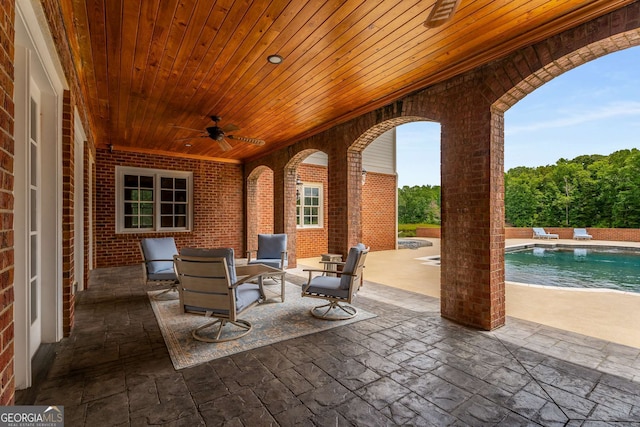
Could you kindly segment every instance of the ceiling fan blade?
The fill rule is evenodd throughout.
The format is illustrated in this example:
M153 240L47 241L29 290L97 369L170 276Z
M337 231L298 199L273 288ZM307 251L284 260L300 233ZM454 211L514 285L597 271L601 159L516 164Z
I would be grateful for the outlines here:
M229 124L222 127L222 129L225 133L230 132L237 131L241 129L237 126L233 124Z
M263 140L252 138L245 137L241 136L231 135L227 135L228 138L238 140L249 143L259 146L265 145L265 141Z
M182 138L175 139L172 141L182 141L194 139L198 138L202 138L209 137L208 135L200 135L198 136L194 136Z
M171 124L171 127L181 129L194 131L198 132L202 132L202 129L197 129L185 127L180 126L173 124Z
M231 149L233 147L223 138L216 140L223 151L227 151Z

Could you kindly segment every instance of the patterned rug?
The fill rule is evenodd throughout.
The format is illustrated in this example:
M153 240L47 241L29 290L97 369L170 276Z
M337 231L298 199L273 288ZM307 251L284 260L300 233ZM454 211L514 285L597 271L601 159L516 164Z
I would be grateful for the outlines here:
M268 300L246 311L239 317L253 323L253 329L249 334L236 340L220 343L206 343L195 340L191 335L191 331L212 320L200 315L180 313L179 302L175 293L169 293L170 297L163 296L158 300L151 297L162 291L152 291L148 292L153 309L167 346L175 369L178 370L204 363L208 361L267 345L375 317L376 315L358 308L358 315L352 319L340 321L328 321L314 318L309 311L312 307L323 304L323 300L301 297L300 286L286 282L285 302L281 304L279 295L280 285L265 286ZM273 297L275 289L279 294Z

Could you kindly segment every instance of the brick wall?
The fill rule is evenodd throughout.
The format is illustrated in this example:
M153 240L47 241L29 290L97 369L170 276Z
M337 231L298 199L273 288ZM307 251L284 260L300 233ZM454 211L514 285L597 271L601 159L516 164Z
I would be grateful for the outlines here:
M416 231L416 237L429 238L441 238L441 228L437 227L439 228L417 228Z
M587 228L588 234L592 235L594 240L613 241L621 241L640 242L640 229L606 228ZM531 228L505 227L505 238L526 239L532 238L533 232ZM543 227L547 233L556 234L562 239L573 239L573 228L559 227Z
M99 249L96 260L98 268L133 264L142 261L137 244L141 237L160 237L171 236L175 238L178 249L189 246L202 247L233 247L237 257L244 256L242 165L122 152L111 153L107 150L96 150L96 179L98 184L96 191L96 244ZM193 172L194 208L194 226L192 232L138 234L115 234L115 169L116 165Z
M626 229L604 228L587 228L588 234L592 235L594 240L613 241L623 241L640 242L640 229ZM532 228L509 227L505 227L505 239L531 239L533 234ZM552 234L558 234L561 239L573 239L573 228L549 227L544 227L545 231ZM418 228L416 231L416 237L433 238L441 238L441 228Z
M362 241L373 250L387 250L396 248L397 234L397 213L396 209L397 201L397 177L394 175L368 172L366 176L366 181L362 188Z
M15 33L14 20L15 11L13 2L3 2L0 8L0 72L0 239L1 243L0 250L0 399L0 405L4 406L14 404L14 351L13 347L14 333L14 243L13 218L14 200L13 196L14 164L14 104L13 100L14 88L14 37Z

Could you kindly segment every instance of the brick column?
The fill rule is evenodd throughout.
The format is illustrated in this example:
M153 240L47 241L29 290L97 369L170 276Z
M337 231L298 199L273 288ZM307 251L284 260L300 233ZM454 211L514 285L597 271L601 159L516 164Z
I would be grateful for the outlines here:
M328 205L329 209L328 218L328 252L340 254L346 257L348 248L362 240L361 218L361 175L362 171L361 162L361 152L354 150L343 151L338 149L329 153L328 168Z
M492 113L489 106L481 96L474 95L473 83L461 85L458 91L452 91L442 124L442 223L441 312L442 316L463 324L488 330L504 325L505 319L504 273L503 156L503 119L500 113Z
M297 239L296 212L296 183L297 169L292 167L286 167L284 170L284 207L283 205L284 225L283 232L287 234L288 266L292 268L297 267L297 255L296 257Z
M64 336L69 336L74 323L74 316L75 296L72 291L73 284L75 280L74 251L75 246L74 237L75 224L74 209L74 157L75 153L74 144L74 117L70 91L64 91L63 98L62 142L63 168L63 213L62 224L63 232L62 265L63 318L63 330ZM77 248L82 248L80 241Z

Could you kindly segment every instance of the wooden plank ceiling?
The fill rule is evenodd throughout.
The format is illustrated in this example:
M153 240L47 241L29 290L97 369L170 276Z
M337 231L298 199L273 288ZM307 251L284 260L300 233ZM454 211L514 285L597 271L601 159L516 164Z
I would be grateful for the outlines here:
M240 162L277 149L395 100L405 94L443 80L627 4L631 0L557 1L527 0L462 0L451 21L432 29L424 26L435 0L255 0L73 0L61 6L90 111L94 137L99 146L124 150ZM221 126L235 124L240 130L228 133L265 140L263 147L231 139L232 148L224 152L214 140L201 136L207 126L213 126L210 115L222 116ZM278 54L284 59L278 66L267 62L267 55Z

